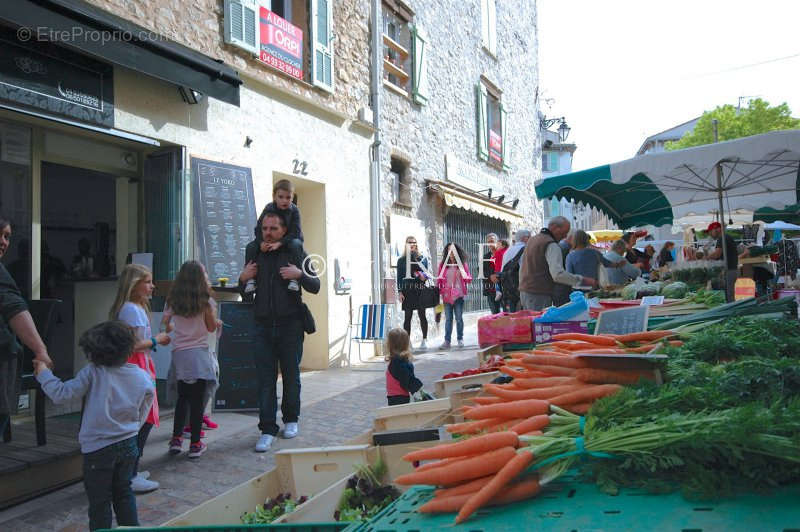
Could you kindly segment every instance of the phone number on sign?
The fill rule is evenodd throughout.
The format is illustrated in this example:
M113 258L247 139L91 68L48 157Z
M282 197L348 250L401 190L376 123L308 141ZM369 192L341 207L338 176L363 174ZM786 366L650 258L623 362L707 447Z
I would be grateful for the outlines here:
M281 60L262 52L260 58L261 61L298 79L303 79L303 71Z

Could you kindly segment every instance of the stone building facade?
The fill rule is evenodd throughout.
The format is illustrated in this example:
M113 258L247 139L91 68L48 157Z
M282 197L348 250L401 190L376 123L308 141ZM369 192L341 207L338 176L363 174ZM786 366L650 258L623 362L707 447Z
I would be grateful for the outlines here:
M470 267L475 271L480 250L476 244L484 238L486 226L509 237L518 228L536 229L542 219L541 207L534 194L533 183L542 174L537 156L540 135L537 117L538 67L537 61L536 12L535 2L496 2L492 0L446 0L427 2L409 0L406 4L398 2L384 3L384 31L403 37L403 32L387 26L387 19L402 28L404 24L411 28L412 55L420 53L413 32L425 35L424 49L428 77L426 100L422 105L415 96L417 71L412 59L408 83L397 76L384 76L381 110L382 151L381 166L384 177L382 201L388 248L387 266L394 266L398 244L402 246L406 228L415 226L404 219L419 219L422 233L415 235L438 263L447 240L469 245ZM480 137L489 134L480 121L491 121L492 110L482 117L487 101L496 98L502 106L502 163L480 149ZM488 308L477 287L470 292L466 309ZM397 275L387 268L386 276Z

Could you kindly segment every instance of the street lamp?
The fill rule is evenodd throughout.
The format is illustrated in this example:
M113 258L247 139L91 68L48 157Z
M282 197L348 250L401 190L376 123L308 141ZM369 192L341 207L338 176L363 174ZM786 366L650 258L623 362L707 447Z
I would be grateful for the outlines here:
M564 144L570 132L571 128L567 124L564 117L554 118L548 119L544 116L540 121L540 127L546 130L555 124L560 123L558 130L559 141Z

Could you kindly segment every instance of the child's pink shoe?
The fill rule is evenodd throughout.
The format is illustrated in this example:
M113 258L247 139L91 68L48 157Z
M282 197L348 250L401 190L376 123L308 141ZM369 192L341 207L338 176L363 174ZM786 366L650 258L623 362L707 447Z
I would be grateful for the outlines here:
M211 430L216 429L220 426L218 424L212 421L208 415L204 415L203 418L203 427L207 430Z
M191 438L191 426L186 426L184 427L182 436L185 438ZM205 438L205 433L201 429L200 434L200 438Z
M169 443L169 454L178 454L182 452L182 437L172 437Z

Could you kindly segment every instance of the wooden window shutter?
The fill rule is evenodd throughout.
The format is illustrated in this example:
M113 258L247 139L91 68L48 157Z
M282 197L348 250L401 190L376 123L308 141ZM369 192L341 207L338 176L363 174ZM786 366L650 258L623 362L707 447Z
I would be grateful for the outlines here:
M510 153L510 140L507 134L508 130L507 125L508 120L507 119L508 114L501 102L500 107L501 135L502 165L505 170L511 169L510 164L511 160Z
M314 85L332 92L334 88L334 54L333 43L334 37L332 33L332 0L311 0L312 7L311 22L311 33L313 37L312 56L312 79Z
M412 28L412 59L413 63L412 92L413 101L418 104L423 105L427 103L429 95L428 68L428 61L430 46L424 33L416 26Z
M476 94L476 107L477 129L477 154L480 160L488 160L488 138L487 115L487 97L486 88L481 84L476 84L475 88Z
M260 47L258 16L259 18L259 4L257 0L224 0L224 38L225 42L243 49L258 56Z

